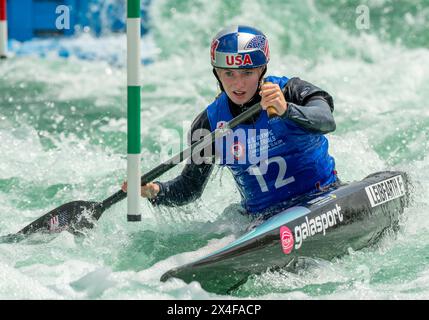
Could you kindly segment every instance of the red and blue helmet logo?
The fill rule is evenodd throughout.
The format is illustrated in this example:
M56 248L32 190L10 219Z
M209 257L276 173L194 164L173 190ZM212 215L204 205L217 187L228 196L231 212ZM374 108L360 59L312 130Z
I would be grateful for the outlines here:
M254 68L266 65L268 63L270 55L268 41L265 35L260 31L252 27L246 26L233 26L224 29L217 34L213 40L211 46L211 62L214 67L221 68L232 68L236 69L243 68Z

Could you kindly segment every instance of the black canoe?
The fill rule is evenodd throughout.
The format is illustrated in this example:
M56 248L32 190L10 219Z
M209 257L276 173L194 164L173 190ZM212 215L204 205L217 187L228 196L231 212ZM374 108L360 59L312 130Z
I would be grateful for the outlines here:
M223 248L201 259L168 271L161 278L161 282L173 277L181 279L188 283L197 280L206 291L223 294L242 283L252 274L257 274L272 269L290 266L297 258L308 257L328 260L346 254L350 248L357 250L375 243L386 230L397 230L400 215L409 202L409 181L406 173L386 171L373 174L360 181L347 184L308 197L296 205L269 218L244 235Z

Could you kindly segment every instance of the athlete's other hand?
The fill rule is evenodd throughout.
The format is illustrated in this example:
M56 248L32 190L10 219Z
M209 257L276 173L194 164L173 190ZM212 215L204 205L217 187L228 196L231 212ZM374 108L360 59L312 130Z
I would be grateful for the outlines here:
M141 187L141 195L142 197L151 199L156 197L160 190L160 188L158 184L154 183L149 183ZM127 182L125 181L121 187L122 191L127 192Z

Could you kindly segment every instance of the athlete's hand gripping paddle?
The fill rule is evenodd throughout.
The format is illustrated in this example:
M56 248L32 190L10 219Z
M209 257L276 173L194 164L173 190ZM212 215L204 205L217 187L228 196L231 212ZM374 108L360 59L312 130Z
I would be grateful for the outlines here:
M279 116L279 115L276 108L273 106L268 106L266 110L268 114L268 116L270 119L275 117ZM264 82L264 84L272 84L272 82L266 81L268 82Z

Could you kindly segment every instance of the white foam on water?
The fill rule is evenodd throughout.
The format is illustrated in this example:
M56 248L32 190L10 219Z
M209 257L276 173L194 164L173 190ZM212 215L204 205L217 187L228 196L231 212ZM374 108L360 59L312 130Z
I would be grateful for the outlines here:
M2 148L3 156L2 162L0 168L0 179L7 179L12 177L35 182L50 184L71 182L74 183L83 183L90 177L96 178L104 176L110 172L123 168L122 160L119 155L108 155L102 147L93 146L88 142L71 135L67 137L63 135L56 139L58 144L56 149L45 150L40 141L40 137L37 131L27 126L23 126L10 132L6 131L0 131L0 137L4 143Z
M0 287L0 299L11 299L15 300L30 299L61 299L62 297L53 291L47 288L42 284L40 282L38 278L33 278L26 276L14 267L7 265L0 261L0 280L2 284Z

